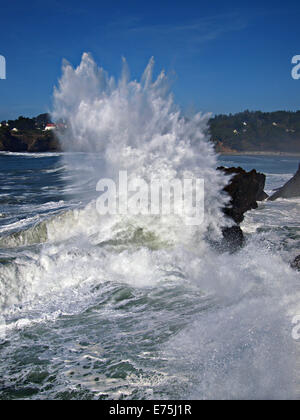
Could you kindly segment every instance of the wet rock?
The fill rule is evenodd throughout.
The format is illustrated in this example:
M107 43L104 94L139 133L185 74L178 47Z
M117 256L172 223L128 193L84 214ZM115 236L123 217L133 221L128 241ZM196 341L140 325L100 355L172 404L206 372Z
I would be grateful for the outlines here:
M221 248L229 250L231 252L235 252L239 250L244 244L245 240L243 232L240 226L236 225L231 227L223 228L222 232L223 234L223 240L221 244Z
M227 168L221 167L217 169L225 173L227 175L231 175L233 176L229 184L225 187L224 191L228 193L231 198L229 205L224 209L224 213L238 224L243 221L245 212L258 207L257 201L265 200L268 196L264 191L266 176L254 170L247 172L243 169L239 167L237 168Z
M292 261L291 267L295 269L300 271L300 255L298 256L297 256L293 262Z
M292 179L288 181L285 185L277 190L268 200L273 201L279 198L293 198L300 197L300 164L297 172Z
M232 179L224 189L224 190L231 198L230 203L223 210L224 213L235 222L235 226L223 228L223 239L218 247L221 250L226 250L232 252L238 251L244 244L245 240L243 232L239 225L243 221L245 212L258 207L257 201L264 201L269 196L264 192L265 182L266 178L264 174L259 173L254 170L247 172L241 168L227 168L221 167L217 169L225 173L227 175L231 175Z
M267 200L269 196L268 195L265 191L262 191L262 192L258 194L257 201L259 201L259 202Z

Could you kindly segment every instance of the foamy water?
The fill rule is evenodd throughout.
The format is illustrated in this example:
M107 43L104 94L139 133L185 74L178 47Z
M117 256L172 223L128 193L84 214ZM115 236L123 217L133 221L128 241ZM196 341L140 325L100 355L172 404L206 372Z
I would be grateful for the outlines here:
M153 79L154 65L152 59L140 81L130 81L126 64L120 81L115 81L95 65L90 55L84 55L80 66L74 69L67 64L55 96L55 113L68 120L68 129L61 140L69 153L61 155L20 156L1 154L0 178L9 180L0 195L0 305L5 334L0 336L0 398L46 399L151 398L185 399L298 398L299 377L296 368L299 358L299 345L292 337L292 317L300 312L299 274L288 265L299 249L299 201L282 200L261 204L258 209L248 213L242 226L248 238L245 247L236 254L219 253L212 248L210 239L216 240L225 221L221 209L227 199L220 191L227 181L216 169L220 163L268 172L267 191L280 186L297 168L297 159L229 157L220 162L206 139L206 116L198 115L188 121L182 117L169 92L165 74ZM115 177L120 169L127 169L130 175L149 180L152 176L177 177L204 177L206 219L202 225L187 228L179 217L162 218L150 216L100 216L96 209L95 187L99 177ZM81 153L70 153L72 148Z

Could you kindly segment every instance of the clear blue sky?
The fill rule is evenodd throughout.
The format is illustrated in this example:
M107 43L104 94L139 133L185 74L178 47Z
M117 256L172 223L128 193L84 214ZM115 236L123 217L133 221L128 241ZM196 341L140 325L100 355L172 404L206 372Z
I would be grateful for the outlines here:
M126 56L133 77L139 77L151 56L155 56L157 72L163 68L172 75L174 82L173 89L176 100L185 110L194 109L219 113L237 112L245 109L270 111L280 109L300 110L300 82L291 78L291 57L300 53L300 1L238 1L164 0L147 2L139 0L116 0L112 1L90 0L43 0L12 0L1 3L0 32L0 54L5 56L7 61L7 80L0 80L0 119L14 118L20 115L32 116L50 109L53 89L60 75L62 58L66 59L75 65L79 64L81 55L84 51L91 52L99 65L115 76L119 76L121 65L121 56Z

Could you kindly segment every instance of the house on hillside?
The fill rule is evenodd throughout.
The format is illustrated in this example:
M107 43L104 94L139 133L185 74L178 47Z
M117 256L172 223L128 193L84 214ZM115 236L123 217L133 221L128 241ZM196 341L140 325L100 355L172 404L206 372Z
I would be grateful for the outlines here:
M45 130L43 131L48 131L55 130L56 128L56 124L52 123L48 123L47 125L46 123Z

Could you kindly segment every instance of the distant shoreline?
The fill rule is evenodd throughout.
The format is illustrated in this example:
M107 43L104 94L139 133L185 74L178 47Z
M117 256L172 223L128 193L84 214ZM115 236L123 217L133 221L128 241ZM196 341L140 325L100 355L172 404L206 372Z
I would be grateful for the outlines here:
M293 157L300 157L300 153L277 152L265 151L251 151L247 152L247 151L240 152L236 152L230 151L232 152L219 152L218 154L222 156L274 156Z
M287 157L300 157L300 153L275 152L267 151L253 151L249 152L245 151L241 152L220 152L216 151L217 155L222 156L273 156L280 157L278 156ZM32 152L28 151L23 151L17 152L19 151L0 150L0 155L25 155L23 156L29 155L33 155L44 154L53 155L58 154L60 155L72 153L90 153L88 152L66 152L59 150L52 150L36 151Z

